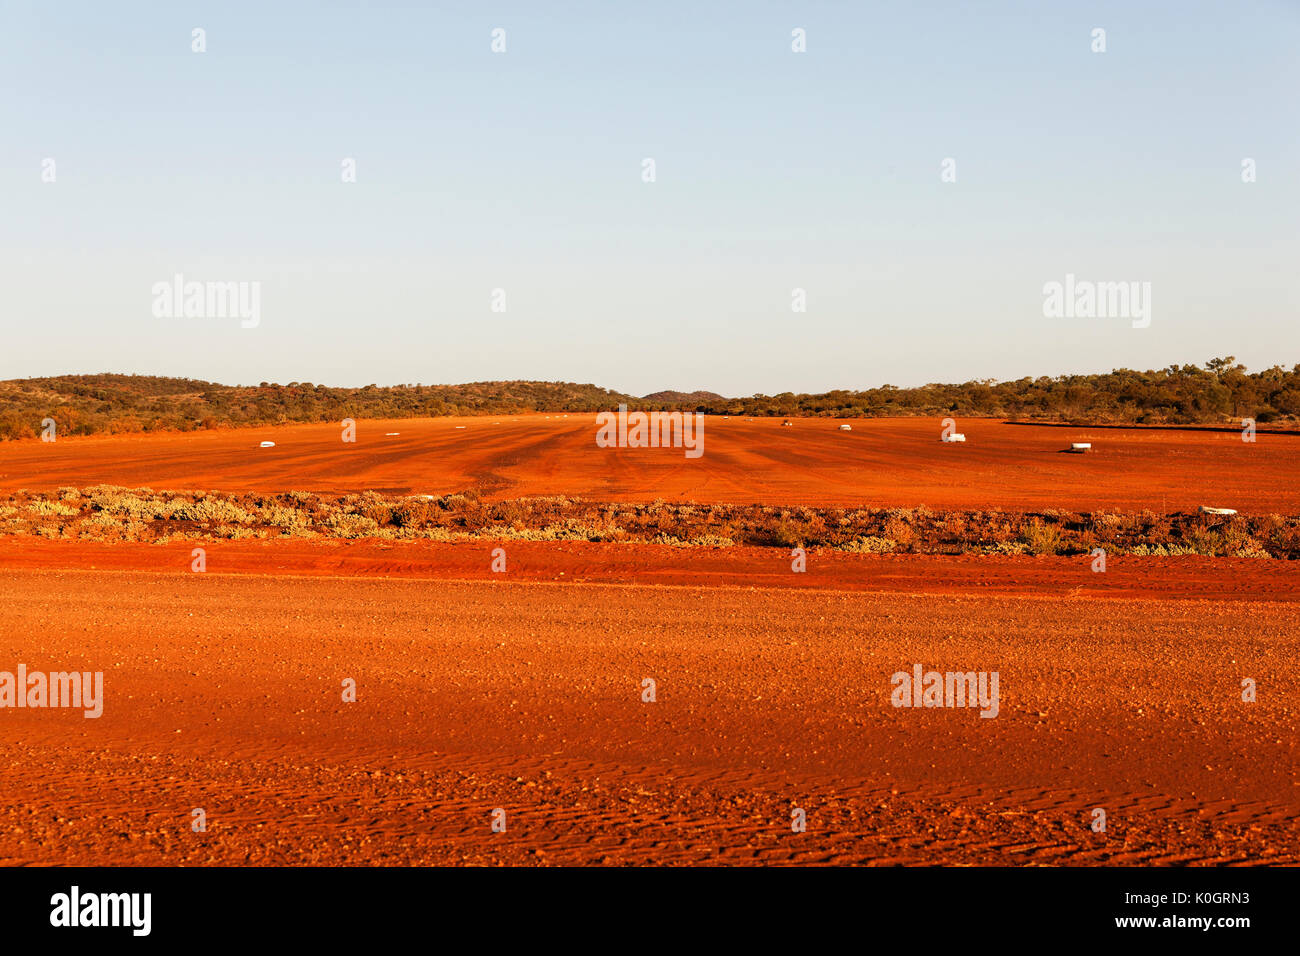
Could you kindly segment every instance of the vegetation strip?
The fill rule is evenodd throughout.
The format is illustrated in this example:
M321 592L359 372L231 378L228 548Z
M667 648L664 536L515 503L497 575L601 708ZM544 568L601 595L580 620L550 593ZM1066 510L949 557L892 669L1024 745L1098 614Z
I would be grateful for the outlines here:
M335 496L301 492L275 494L168 491L101 485L42 493L19 491L0 499L0 534L62 539L155 542L264 538L428 540L440 541L497 540L625 542L694 547L752 546L822 548L864 553L981 554L1087 554L1100 547L1108 553L1159 556L1187 554L1288 559L1300 558L1300 516L1176 514L998 510L966 511L913 508L835 508L654 502L645 504L601 502L559 495L490 501L473 490L439 496L388 496L373 492Z

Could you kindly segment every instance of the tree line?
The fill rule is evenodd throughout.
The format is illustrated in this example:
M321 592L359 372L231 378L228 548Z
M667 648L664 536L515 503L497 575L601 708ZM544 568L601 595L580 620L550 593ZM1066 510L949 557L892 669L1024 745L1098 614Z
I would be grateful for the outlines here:
M671 392L640 398L590 384L529 381L478 382L455 385L412 384L342 388L303 382L232 386L190 379L110 374L31 378L0 382L0 439L37 437L44 418L55 418L60 435L171 430L181 431L296 422L338 421L344 418L402 418L516 414L532 412L593 413L626 404L632 409L699 412L746 417L850 417L943 416L989 417L1082 424L1227 424L1249 417L1262 424L1293 424L1300 419L1300 365L1250 372L1230 356L1208 360L1204 367L1190 364L1145 371L1117 369L1108 373L937 384L903 388L887 384L867 390L837 390L816 394L786 392L735 399L695 392L684 402Z

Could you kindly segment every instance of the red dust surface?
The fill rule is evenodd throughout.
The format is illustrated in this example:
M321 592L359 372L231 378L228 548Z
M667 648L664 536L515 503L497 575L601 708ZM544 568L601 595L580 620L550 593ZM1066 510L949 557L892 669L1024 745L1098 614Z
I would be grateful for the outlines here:
M786 548L713 548L567 542L258 540L107 543L0 537L0 671L102 671L103 716L86 719L79 710L0 707L0 864L1223 864L1300 863L1300 603L1300 561L1111 555L1099 574L1088 557L868 555L812 550L799 574ZM476 487L497 498L551 493L600 499L832 505L1187 510L1203 504L1296 514L1300 437L1199 432L1046 428L963 420L967 444L941 445L937 420L797 421L708 420L704 457L689 461L677 450L596 449L591 417L508 417L359 423L357 445L341 444L336 425L0 444L0 491L105 483L182 490L442 493ZM999 709L894 707L891 675L923 669L999 674ZM1060 454L1070 441L1092 440L1096 455ZM193 548L205 549L206 572L191 571ZM506 571L492 572L492 548L505 549ZM791 829L793 811L805 811L807 831ZM492 831L495 810L506 812L506 832ZM192 830L193 809L204 810L206 830Z
M794 573L790 551L778 548L742 547L712 548L562 541L544 542L476 540L472 542L296 540L176 541L166 544L48 540L12 537L0 539L0 569L190 572L193 548L204 548L207 573L233 575L483 581L494 585L512 580L569 584L682 585L959 595L1030 595L1071 597L1181 599L1300 603L1300 562L1249 558L1108 556L1105 573L1093 572L1093 556L1015 556L904 554L871 555L814 549L807 552L805 572ZM491 571L495 548L505 550L506 573Z
M108 864L749 863L1297 863L1300 610L1294 603L1010 594L957 595L714 586L430 580L0 568L0 658L5 669L102 671L103 716L34 708L1 710L0 863ZM1001 683L996 717L972 708L911 709L891 705L892 674L924 669L996 672ZM1258 701L1242 701L1242 679L1257 681ZM807 832L791 830L792 810L806 811ZM204 810L207 830L191 830L193 808ZM506 811L506 832L491 830L496 809ZM356 681L356 701L344 700L345 681ZM1107 829L1091 829L1100 808Z
M1249 513L1300 513L1300 435L1261 433L1249 444L1237 432L1033 426L977 419L959 421L966 443L941 443L939 419L855 419L846 433L831 419L797 419L790 428L773 419L706 418L703 457L688 460L682 449L598 448L594 415L531 415L359 422L356 444L343 443L339 424L317 424L187 433L141 434L0 443L0 490L36 490L103 483L160 490L360 492L368 489L393 494L441 494L476 487L491 498L562 495L614 501L664 500L748 504L959 508L1189 511L1205 504ZM1071 442L1091 441L1093 454L1065 454Z

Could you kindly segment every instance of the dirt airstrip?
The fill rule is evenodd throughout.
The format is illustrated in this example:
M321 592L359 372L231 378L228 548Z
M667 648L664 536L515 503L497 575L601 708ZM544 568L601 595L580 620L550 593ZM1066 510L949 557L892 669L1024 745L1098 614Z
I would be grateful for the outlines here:
M812 549L797 573L788 549L519 540L504 542L507 570L492 571L493 542L274 539L108 543L0 535L0 671L102 671L103 717L68 709L0 707L0 864L464 864L810 863L914 864L1300 863L1300 587L1300 562L1274 558L1112 556L1100 574L1087 556L864 554ZM1052 429L962 421L966 447L939 444L937 421L871 421L842 434L828 421L708 421L705 456L594 449L590 419L536 417L359 423L355 448L332 425L0 444L0 491L108 484L183 489L441 494L473 488L485 496L588 495L602 500L894 506L1189 510L1203 503L1295 516L1300 437L1261 435L1253 446L1234 434ZM969 708L894 707L891 679L920 663L925 670L998 673L997 717ZM1097 455L1061 455L1069 441L1092 439ZM193 571L193 547L205 548L205 571Z
M942 444L939 420L887 419L852 421L852 431L840 432L832 419L801 419L788 429L777 420L706 419L703 456L689 461L681 449L596 448L593 416L531 416L359 422L355 443L345 444L337 423L156 435L127 435L0 443L0 491L108 484L159 489L420 493L438 494L475 488L490 496L563 495L613 501L676 501L932 508L1041 508L1188 511L1208 503L1256 513L1300 514L1300 436L1261 434L1250 444L1235 432L1068 428L1018 425L976 419L960 421L965 444ZM1092 442L1095 454L1075 455L1062 452L1078 440Z

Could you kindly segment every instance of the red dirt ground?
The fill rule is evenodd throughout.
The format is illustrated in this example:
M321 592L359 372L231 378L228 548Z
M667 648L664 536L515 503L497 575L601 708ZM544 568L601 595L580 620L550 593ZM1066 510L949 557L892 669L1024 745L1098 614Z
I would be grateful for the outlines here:
M114 436L0 443L0 491L103 483L180 490L444 493L477 486L494 498L556 494L619 501L690 500L701 502L956 508L1038 508L1188 511L1203 504L1235 508L1247 514L1300 512L1300 435L1260 434L1253 444L1230 432L1024 426L977 419L959 421L966 444L939 443L940 422L929 419L853 420L851 432L840 432L832 419L799 419L788 429L778 421L707 418L703 458L690 460L678 449L603 449L596 447L594 416L530 416L360 422L355 445L342 443L339 425L303 425L183 434ZM1061 453L1073 441L1092 441L1097 452L1088 456ZM274 440L275 448L258 448L261 440Z
M185 541L161 545L131 542L105 543L0 537L0 569L42 570L152 571L167 574L190 574L193 547L204 547L208 574L475 581L497 584L513 581L746 587L957 595L1032 595L1070 597L1183 599L1300 603L1300 562L1246 558L1109 556L1104 574L1091 571L1092 556L868 555L816 549L808 552L805 572L795 573L786 549L753 547L683 548L644 544L571 542L477 541L463 543L293 540ZM503 574L490 571L495 547L506 551L507 571Z
M1177 863L1300 862L1297 779L1300 607L1280 602L931 595L752 588L262 577L212 574L0 570L0 657L6 668L103 670L105 715L34 709L0 711L4 743L0 863L983 863ZM990 670L1001 674L1001 712L990 720L969 709L917 710L890 706L890 674L918 663L940 670ZM1259 701L1241 702L1241 678L1258 680ZM791 808L807 811L808 832L791 832ZM191 832L191 809L206 811L207 832ZM357 702L341 701L343 679L357 680ZM1107 832L1092 833L1093 808L1106 810ZM493 809L506 810L507 832L491 832ZM657 681L657 701L642 702L642 680Z
M492 542L238 540L154 545L0 537L0 670L103 670L106 699L102 718L49 709L0 709L0 864L1102 863L1300 863L1300 669L1300 561L1110 556L1103 574L1086 557L878 556L812 550L800 575L783 549L505 541L507 573L490 571ZM108 483L166 489L445 492L478 485L498 496L559 493L609 499L683 498L733 502L1187 510L1201 503L1295 514L1300 438L1263 435L1255 446L1223 433L1044 429L964 421L967 445L940 445L937 422L797 422L709 421L705 456L595 449L591 421L538 417L361 423L357 446L342 445L335 426L0 444L0 490ZM927 669L999 672L1001 712L891 707L890 675L918 663ZM1098 455L1058 455L1069 441L1092 438ZM189 571L194 546L206 548L208 571ZM793 807L807 811L807 833L791 832ZM191 809L206 810L207 832L191 831ZM341 701L343 679L357 680L357 702ZM1242 701L1242 679L1257 681L1258 701ZM494 808L507 811L507 832L490 829ZM641 701L644 678L657 681L657 701ZM1097 807L1108 815L1104 834L1089 829Z

